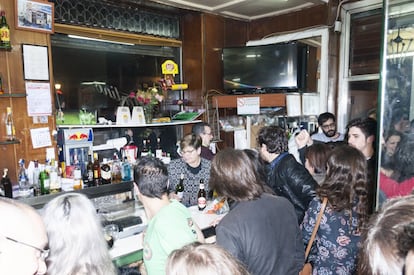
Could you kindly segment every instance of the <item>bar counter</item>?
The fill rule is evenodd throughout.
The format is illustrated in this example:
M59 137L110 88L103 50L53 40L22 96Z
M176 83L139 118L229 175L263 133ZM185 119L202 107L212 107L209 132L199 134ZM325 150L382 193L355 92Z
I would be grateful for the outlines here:
M117 266L123 266L142 260L143 256L142 248L143 236L143 232L130 236L116 240L113 246L110 250L110 253L114 261ZM215 243L215 235L214 226L225 214L218 215L216 214L209 214L199 211L197 206L190 206L189 209L195 222L201 229L206 239L206 242L211 243Z

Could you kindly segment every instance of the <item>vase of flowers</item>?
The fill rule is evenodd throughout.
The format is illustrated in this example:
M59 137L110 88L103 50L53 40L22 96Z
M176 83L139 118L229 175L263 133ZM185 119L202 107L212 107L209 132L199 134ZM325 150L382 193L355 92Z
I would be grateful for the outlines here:
M164 97L163 96L155 86L151 87L150 87L145 90L141 90L139 89L135 92L131 92L129 96L130 101L132 101L132 105L137 106L142 106L144 111L145 119L146 123L148 124L152 122L152 120L154 113L155 109L158 105L159 103L163 101Z

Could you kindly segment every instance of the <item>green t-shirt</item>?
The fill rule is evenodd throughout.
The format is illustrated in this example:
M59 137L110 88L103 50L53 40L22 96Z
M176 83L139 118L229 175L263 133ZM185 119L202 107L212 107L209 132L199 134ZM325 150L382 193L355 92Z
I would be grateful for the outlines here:
M187 244L197 240L197 235L191 215L188 209L176 200L171 200L170 204L164 207L150 220L144 237L143 248L145 266L149 275L164 275L168 255L174 250L178 249Z

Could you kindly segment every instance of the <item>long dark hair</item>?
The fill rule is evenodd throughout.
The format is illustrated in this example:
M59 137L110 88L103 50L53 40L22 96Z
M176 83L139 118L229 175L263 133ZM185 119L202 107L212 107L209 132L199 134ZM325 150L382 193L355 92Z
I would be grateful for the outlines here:
M353 206L356 206L356 211L358 215L359 229L364 224L367 218L368 210L368 194L367 171L367 166L366 161L363 155L359 150L347 145L342 145L334 149L329 156L327 163L328 170L325 179L316 191L320 198L327 197L329 202L335 211L349 210L352 211Z
M212 162L210 178L209 184L210 188L215 190L219 196L223 196L236 201L243 201L257 199L264 191L263 185L253 163L244 151L230 148L225 149L220 151L214 158Z

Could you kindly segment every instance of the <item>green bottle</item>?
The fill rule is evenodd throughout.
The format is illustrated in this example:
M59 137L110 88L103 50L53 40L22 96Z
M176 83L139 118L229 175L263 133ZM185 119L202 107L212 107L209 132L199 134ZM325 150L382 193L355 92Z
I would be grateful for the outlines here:
M40 190L42 195L49 194L50 192L50 181L49 176L47 172L48 171L42 170L39 175L40 185Z
M5 11L1 11L0 14L1 18L0 23L0 37L1 41L0 46L4 48L9 48L11 47L10 38L10 29L8 24L7 23L5 15Z

